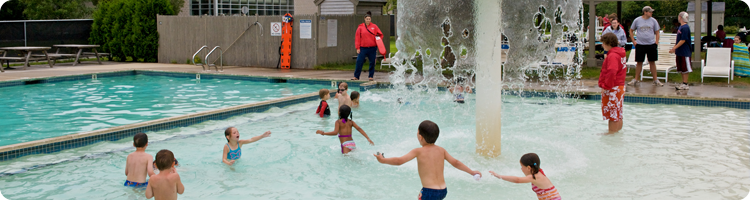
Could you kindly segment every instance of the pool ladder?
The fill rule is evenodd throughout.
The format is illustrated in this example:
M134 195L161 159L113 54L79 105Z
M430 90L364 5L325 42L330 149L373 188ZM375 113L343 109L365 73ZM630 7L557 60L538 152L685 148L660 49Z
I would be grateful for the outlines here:
M192 59L192 63L197 66L202 66L203 71L207 71L206 67L209 71L211 67L215 68L217 72L223 72L223 51L220 46L217 46L210 50L206 55L202 61L203 62L196 63L195 60L196 56L200 53L205 49L208 50L208 46L204 45L193 55ZM218 49L220 53L219 56L219 66L222 68L219 71L219 67L216 66L215 61L214 63L210 63L209 61L209 57L212 53L216 51Z

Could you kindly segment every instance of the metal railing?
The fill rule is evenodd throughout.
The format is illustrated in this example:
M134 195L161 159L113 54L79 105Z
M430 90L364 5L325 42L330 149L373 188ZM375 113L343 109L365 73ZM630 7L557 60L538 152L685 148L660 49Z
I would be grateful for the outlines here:
M198 66L200 64L201 67L202 65L203 71L206 71L206 67L204 63L206 63L205 60L203 62L199 63L195 63L195 57L203 50L208 48L208 46L204 45L197 51L195 53L192 57L191 62L196 66Z
M221 46L216 46L205 56L205 60L204 58L205 63L209 63L209 57L214 51L218 49L220 51L219 58L219 65L221 66L221 70L218 69L218 67L216 67L216 64L207 64L209 71L211 66L215 67L216 71L219 72L223 72L223 50L219 47Z

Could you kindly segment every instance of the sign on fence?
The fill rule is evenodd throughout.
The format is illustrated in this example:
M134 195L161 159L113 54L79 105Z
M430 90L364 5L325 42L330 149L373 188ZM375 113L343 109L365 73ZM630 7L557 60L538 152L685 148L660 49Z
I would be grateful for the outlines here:
M312 33L311 35L312 29L312 20L306 19L304 19L299 21L300 23L300 38L303 39L312 39Z
M281 22L271 22L270 28L271 30L271 36L281 36L282 34L282 26Z

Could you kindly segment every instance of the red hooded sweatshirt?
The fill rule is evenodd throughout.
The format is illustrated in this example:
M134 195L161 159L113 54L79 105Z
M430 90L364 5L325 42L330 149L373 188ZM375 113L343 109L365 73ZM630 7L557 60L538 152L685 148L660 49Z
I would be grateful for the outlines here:
M355 38L355 46L358 51L361 47L375 47L377 46L375 38L376 35L382 38L383 37L383 33L381 31L378 26L373 23L369 23L371 24L365 28L365 23L361 23L358 27L356 31ZM369 33L368 31L369 28Z
M624 49L620 47L614 47L609 50L606 60L604 60L598 83L599 87L609 90L616 86L625 86L625 78L627 70L625 65L626 61L626 53Z

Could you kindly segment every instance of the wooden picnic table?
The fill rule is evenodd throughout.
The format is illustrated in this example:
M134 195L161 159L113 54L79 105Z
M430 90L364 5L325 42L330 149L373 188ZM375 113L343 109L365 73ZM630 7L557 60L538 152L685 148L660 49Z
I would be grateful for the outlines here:
M82 54L85 55L93 55L97 58L97 62L101 65L100 56L105 55L102 53L98 53L97 49L96 48L100 47L100 45L78 44L61 44L59 45L54 45L52 46L57 48L57 50L54 54L50 54L50 57L56 58L69 57L75 57L75 61L73 62L73 66L74 66L79 63L80 63L80 58ZM74 49L75 54L61 54L60 51L61 48L70 48ZM92 49L93 53L83 52L84 49Z
M51 69L53 66L49 59L49 57L47 53L47 50L51 49L51 47L1 47L0 50L5 50L2 57L0 57L0 61L3 60L23 60L25 61L24 65L25 69L29 67L29 61L32 60L44 60L42 59L37 59L31 58L31 56L33 51L42 51ZM8 57L7 55L7 51L19 51L23 53L23 57ZM1 66L0 68L0 72L5 72L4 71Z

